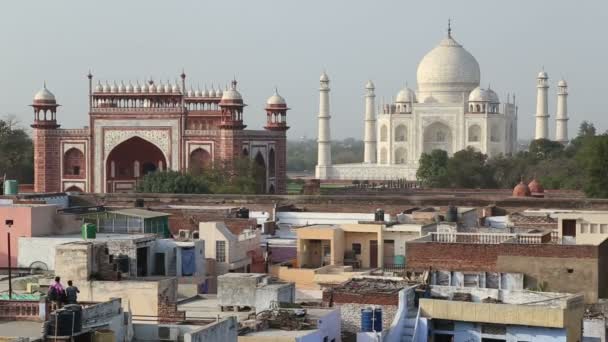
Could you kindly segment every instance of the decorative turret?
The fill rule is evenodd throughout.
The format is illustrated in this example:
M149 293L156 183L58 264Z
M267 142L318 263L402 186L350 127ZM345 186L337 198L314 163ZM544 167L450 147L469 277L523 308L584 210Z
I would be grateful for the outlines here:
M242 130L247 126L243 124L243 109L246 105L244 103L241 95L237 89L237 80L232 80L230 88L223 92L219 105L221 109L221 121L219 127L223 129Z
M278 90L276 88L274 94L267 100L265 109L267 113L267 122L265 128L266 130L275 131L285 131L289 129L287 125L286 118L286 114L289 109L284 98L278 94Z
M537 97L536 120L536 124L535 139L548 139L548 120L549 116L548 111L548 77L547 73L543 70L538 74L537 79Z
M55 129L59 127L56 120L56 115L57 107L61 106L57 104L55 96L47 89L45 81L43 88L35 94L32 106L34 109L34 122L30 127L37 129Z

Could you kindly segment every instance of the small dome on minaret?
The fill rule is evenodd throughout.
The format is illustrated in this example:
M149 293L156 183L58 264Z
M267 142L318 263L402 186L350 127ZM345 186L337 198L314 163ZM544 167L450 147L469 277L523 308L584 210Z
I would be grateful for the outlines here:
M55 95L48 90L45 83L42 89L35 94L34 97L34 104L55 104L56 100Z
M323 82L328 82L329 80L329 78L326 72L325 71L321 74L320 78L320 81Z
M266 103L267 105L272 106L282 105L286 105L286 101L285 100L282 96L278 94L278 90L276 88L274 94L270 97L268 99Z

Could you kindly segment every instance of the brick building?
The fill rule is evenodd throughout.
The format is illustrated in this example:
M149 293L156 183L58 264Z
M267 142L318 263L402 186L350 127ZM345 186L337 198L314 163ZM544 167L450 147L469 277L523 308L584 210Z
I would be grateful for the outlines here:
M160 170L202 170L221 162L226 162L230 165L239 158L248 158L260 166L258 183L260 193L286 193L286 114L289 109L284 98L275 92L266 103L267 122L263 130L246 130L243 121L243 110L246 105L234 79L226 89L186 90L186 75L181 73L181 82L172 84L149 80L143 84L128 82L98 84L93 87L93 76L89 74L89 126L79 129L61 129L56 116L59 105L54 95L45 87L36 94L32 106L34 110L33 136L35 148L35 192L74 191L104 193L133 191L138 179L148 173Z

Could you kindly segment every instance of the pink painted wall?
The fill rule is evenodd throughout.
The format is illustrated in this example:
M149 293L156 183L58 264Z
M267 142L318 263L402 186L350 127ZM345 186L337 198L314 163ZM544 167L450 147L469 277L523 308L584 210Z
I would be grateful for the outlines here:
M8 267L8 252L7 233L10 229L11 238L11 265L16 267L18 254L18 241L19 237L27 237L72 234L80 232L80 222L72 216L64 215L60 215L56 213L58 207L54 205L15 205L0 206L0 267ZM6 225L6 220L13 219L13 226L10 228Z

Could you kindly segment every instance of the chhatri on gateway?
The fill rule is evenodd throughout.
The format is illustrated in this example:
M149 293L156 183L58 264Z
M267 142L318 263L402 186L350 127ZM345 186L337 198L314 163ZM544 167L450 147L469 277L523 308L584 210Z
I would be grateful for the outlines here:
M316 178L325 180L330 179L360 180L415 179L420 155L436 149L446 150L449 155L469 147L491 156L516 152L518 111L515 96L507 95L506 102L502 104L494 89L480 87L481 72L479 64L473 55L454 39L449 24L447 36L434 48L424 56L418 65L417 74L417 92L407 87L400 90L392 102L375 105L375 84L369 80L365 87L364 163L342 164L333 165L331 156L330 103L330 78L324 71L320 78L320 98L318 120L318 160L316 168ZM548 139L548 74L543 70L537 76L536 139ZM556 122L556 140L563 143L568 142L567 123L567 82L561 79L558 84Z

